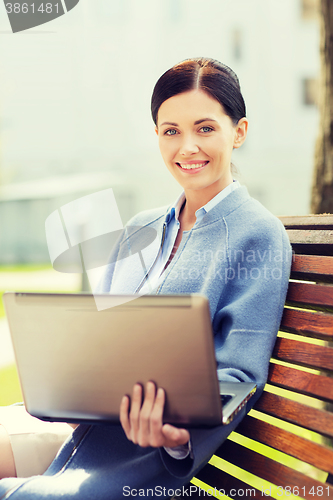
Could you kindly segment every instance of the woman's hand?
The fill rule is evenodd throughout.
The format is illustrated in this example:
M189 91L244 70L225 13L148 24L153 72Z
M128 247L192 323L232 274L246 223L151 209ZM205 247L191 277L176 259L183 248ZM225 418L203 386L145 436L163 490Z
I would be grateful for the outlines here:
M146 386L146 392L144 400L142 405L142 387L138 384L134 384L131 403L128 396L123 396L120 407L120 422L128 439L134 443L138 444L142 447L167 447L172 448L187 443L190 438L189 432L185 429L180 429L169 424L163 424L163 412L165 400L165 393L163 389L159 388L156 393L156 388L154 382L148 382Z

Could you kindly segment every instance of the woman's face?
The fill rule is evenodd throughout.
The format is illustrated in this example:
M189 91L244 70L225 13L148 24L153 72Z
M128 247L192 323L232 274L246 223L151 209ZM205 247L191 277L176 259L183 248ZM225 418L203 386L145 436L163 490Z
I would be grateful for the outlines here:
M201 90L192 90L172 97L163 102L158 111L158 120L156 130L159 140L159 146L165 164L175 178L189 195L189 190L204 190L199 193L210 199L232 182L232 178L230 169L232 150L239 147L244 141L246 137L248 123L246 118L242 118L235 127L230 118L224 111L220 103L208 94Z

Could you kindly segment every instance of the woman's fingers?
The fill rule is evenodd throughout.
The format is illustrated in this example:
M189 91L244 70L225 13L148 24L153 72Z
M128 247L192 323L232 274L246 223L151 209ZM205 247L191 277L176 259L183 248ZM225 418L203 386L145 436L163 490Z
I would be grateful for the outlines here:
M165 391L160 387L157 391L156 396L150 418L151 446L158 447L163 446L163 440L164 442L162 430L163 422L163 415L165 400Z
M165 439L164 442L166 444L162 445L170 448L188 443L190 439L190 434L188 430L180 428L177 428L169 424L164 424L162 428L162 432Z
M189 432L185 429L180 429L168 424L163 425L163 415L165 400L165 391L160 387L156 392L156 385L152 382L148 382L146 386L144 401L142 403L142 397L143 391L140 384L135 384L132 394L131 403L128 395L122 398L120 409L120 422L128 439L134 443L144 447L150 446L157 447L167 446L171 448L188 442L190 438Z
M133 443L138 444L139 419L140 412L142 403L142 388L140 384L135 384L133 388L132 398L131 402L131 406L129 416L131 430L130 431L131 439Z
M155 401L156 388L154 382L148 382L146 386L145 398L140 412L139 421L138 444L143 447L150 446L150 420Z
M120 422L126 435L129 440L130 438L130 431L131 429L129 419L129 405L130 403L129 398L126 394L121 400L120 411Z
M142 387L139 383L134 385L132 393L131 404L127 395L123 397L120 408L120 421L126 435L133 443L138 444L144 447L150 445L149 433L150 431L150 416L154 405L156 388L154 382L147 382L146 391L144 400L142 404Z

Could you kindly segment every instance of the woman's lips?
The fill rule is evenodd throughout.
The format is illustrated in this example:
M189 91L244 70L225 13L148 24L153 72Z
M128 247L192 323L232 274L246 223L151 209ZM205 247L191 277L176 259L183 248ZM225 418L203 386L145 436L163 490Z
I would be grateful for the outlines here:
M196 161L192 161L190 162L178 162L176 163L179 168L184 172L192 174L196 173L204 169L205 167L209 162L210 161L200 162Z

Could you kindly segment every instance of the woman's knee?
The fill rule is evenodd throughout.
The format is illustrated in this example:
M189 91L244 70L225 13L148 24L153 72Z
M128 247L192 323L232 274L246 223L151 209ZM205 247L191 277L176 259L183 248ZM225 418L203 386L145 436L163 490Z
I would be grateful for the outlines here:
M0 479L7 477L16 477L16 471L14 457L10 440L9 436L5 428L0 423Z

